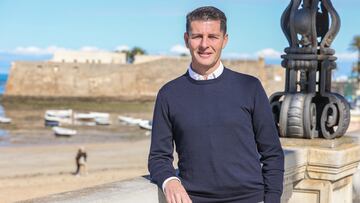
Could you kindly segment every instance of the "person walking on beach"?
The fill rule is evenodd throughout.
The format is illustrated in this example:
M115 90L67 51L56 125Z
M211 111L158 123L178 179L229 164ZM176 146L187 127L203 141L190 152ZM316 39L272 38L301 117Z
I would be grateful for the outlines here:
M86 174L87 174L87 154L84 147L80 147L78 151L75 159L76 161L76 170L74 174L77 176L78 176L83 173Z
M151 144L148 163L151 178L164 192L167 202L174 203L202 202L207 203L215 202L250 203L279 203L283 188L284 156L267 96L259 80L251 76L235 72L223 66L220 59L222 49L226 46L228 39L225 14L215 7L208 6L198 8L188 14L186 18L186 31L183 37L191 55L191 62L186 73L178 78L167 83L158 92L154 111ZM174 143L179 159L178 163L179 175L173 167L173 159Z

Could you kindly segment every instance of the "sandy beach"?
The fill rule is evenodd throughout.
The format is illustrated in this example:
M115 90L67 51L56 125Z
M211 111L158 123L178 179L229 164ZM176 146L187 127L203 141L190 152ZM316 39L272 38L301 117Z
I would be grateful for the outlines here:
M119 104L104 104L96 105L70 103L66 105L47 103L42 105L30 104L5 104L4 113L14 121L10 125L0 124L1 133L0 138L0 203L19 201L92 186L126 179L148 174L147 169L147 159L150 141L150 135L137 126L124 125L117 120L117 115L128 115L138 118L151 119L153 103ZM111 125L107 126L78 126L72 125L64 126L78 130L78 134L71 137L56 137L50 128L44 126L43 116L46 109L71 108L78 112L86 112L92 110L110 113ZM88 175L74 176L73 173L76 169L75 158L79 146L84 146L88 155Z
M147 155L149 148L149 139L135 141L127 141L114 143L96 144L88 144L84 145L88 154L88 175L76 176L72 174L75 170L75 156L79 145L70 145L35 146L9 147L0 148L0 196L1 202L10 202L43 196L50 194L73 190L96 185L125 179L147 174Z

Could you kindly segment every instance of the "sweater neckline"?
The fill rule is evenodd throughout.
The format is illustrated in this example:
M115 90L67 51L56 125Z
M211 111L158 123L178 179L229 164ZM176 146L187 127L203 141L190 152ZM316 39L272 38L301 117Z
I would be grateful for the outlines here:
M213 79L205 80L196 80L191 77L188 71L187 71L185 75L187 79L191 82L195 84L202 85L215 83L222 80L225 76L227 74L228 70L225 66L224 69L222 73L219 77Z

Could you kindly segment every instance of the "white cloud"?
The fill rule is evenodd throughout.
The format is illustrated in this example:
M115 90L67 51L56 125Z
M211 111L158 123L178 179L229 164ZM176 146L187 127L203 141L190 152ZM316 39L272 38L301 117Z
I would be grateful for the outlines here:
M341 53L335 54L336 58L337 56L339 60L346 61L356 61L358 56L356 52L343 52Z
M172 48L171 46L170 52L177 54L189 54L189 50L183 45L178 44L174 45Z
M67 49L60 47L54 46L50 46L46 48L41 48L34 46L30 46L26 47L18 46L20 47L16 47L11 53L15 54L24 55L47 55L52 54L56 51L60 51L67 50Z
M280 59L280 58L282 54L282 53L275 50L271 48L267 48L262 50L261 50L257 52L256 53L257 56L260 57L271 59Z
M34 55L38 56L43 55L49 55L53 54L58 51L84 51L89 52L104 51L104 50L94 46L84 46L78 49L69 49L52 45L53 46L50 46L43 48L35 46L26 46L28 47L22 46L16 47L14 50L10 51L9 52L9 53L21 55Z
M127 51L130 50L129 46L127 45L120 45L116 47L115 50L116 51L121 51L119 52L123 51Z

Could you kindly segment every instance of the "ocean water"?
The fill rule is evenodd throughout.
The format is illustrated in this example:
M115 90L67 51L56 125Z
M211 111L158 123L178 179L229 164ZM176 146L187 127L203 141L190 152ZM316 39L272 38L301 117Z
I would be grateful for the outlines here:
M5 89L6 82L8 77L8 74L0 74L0 95L2 95L4 93Z

